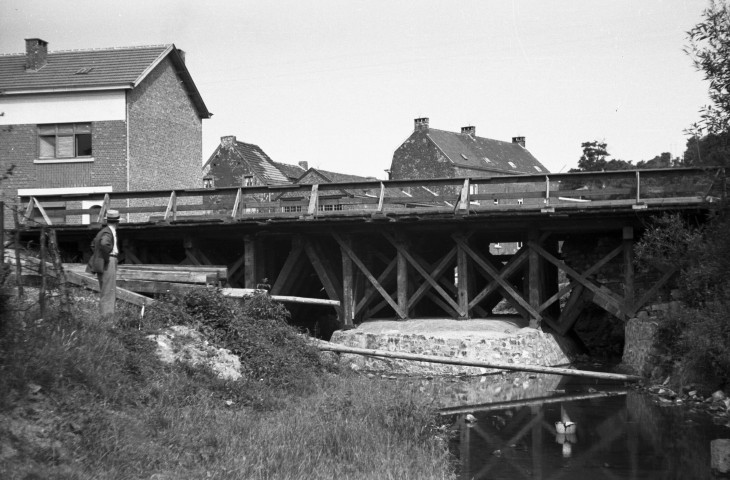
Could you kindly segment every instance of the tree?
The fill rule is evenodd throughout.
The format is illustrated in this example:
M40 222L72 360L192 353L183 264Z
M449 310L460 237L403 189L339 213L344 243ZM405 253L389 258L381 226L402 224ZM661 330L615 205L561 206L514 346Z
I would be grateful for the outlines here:
M690 133L700 137L705 132L718 135L728 131L730 126L730 7L725 0L710 0L710 5L702 14L703 20L687 33L689 44L684 51L691 57L696 69L704 73L705 80L709 81L709 97L712 104L701 107L701 120L690 127Z
M602 141L594 140L595 141L583 142L581 145L583 149L583 153L578 162L578 168L569 170L572 172L584 172L593 171L598 172L603 171L632 169L634 167L631 161L626 161L617 159L607 160L610 155L607 150L607 143Z
M710 133L700 138L693 136L688 139L684 154L683 165L688 166L717 165L727 166L730 158L730 133L716 134Z

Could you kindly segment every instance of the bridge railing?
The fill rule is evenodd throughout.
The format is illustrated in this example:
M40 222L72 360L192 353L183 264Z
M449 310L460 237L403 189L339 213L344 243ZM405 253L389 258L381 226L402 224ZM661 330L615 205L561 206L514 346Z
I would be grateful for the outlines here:
M721 200L725 196L724 170L720 168L667 169L461 178L286 185L117 192L102 194L39 195L19 198L25 209L23 220L26 225L100 223L108 209L113 208L124 214L126 222L135 223L222 220L232 221L261 218L311 218L335 216L437 213L450 214L468 214L503 210L552 212L556 210L611 208L643 209L653 205L683 205Z

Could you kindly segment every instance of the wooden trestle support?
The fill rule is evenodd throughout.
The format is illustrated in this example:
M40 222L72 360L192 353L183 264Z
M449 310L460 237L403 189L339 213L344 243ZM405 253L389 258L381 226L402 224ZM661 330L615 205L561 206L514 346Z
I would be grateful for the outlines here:
M277 273L259 267L266 255L267 243L249 235L244 238L245 253L229 268L233 282L242 278L244 288L256 288L266 275L272 280L271 295L325 296L340 303L336 314L342 325L350 326L377 316L401 319L432 317L464 319L489 317L502 298L534 327L541 327L564 336L570 332L586 305L593 303L621 319L633 316L677 271L669 269L636 299L634 290L633 227L625 227L622 232L616 232L616 247L583 272L577 271L559 257L559 236L546 232L530 230L514 255L497 255L489 252L490 241L481 235L468 230L441 232L433 229L426 231L399 229L351 233L332 230L326 233L293 235L291 246ZM623 274L621 293L611 290L593 279L606 264L620 261ZM559 272L563 272L566 280L559 286ZM320 283L321 291L311 290Z

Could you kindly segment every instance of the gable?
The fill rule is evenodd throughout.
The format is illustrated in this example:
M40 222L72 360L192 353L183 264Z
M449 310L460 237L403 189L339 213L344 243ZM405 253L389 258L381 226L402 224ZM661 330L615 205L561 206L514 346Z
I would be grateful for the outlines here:
M47 56L47 63L41 68L35 71L25 71L26 54L0 55L0 92L7 96L32 93L63 92L126 89L135 88L164 58L170 58L201 118L208 118L212 115L207 109L189 73L179 52L174 44L155 46L49 52Z
M548 171L528 150L516 143L502 141L433 129L429 129L427 136L448 158L455 166L468 169L485 170L498 172L531 174L548 173Z

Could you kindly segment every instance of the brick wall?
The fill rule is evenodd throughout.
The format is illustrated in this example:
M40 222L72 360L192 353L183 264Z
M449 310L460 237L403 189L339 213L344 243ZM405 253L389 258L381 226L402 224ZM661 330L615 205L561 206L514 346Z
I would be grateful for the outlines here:
M130 166L130 190L147 190L189 188L202 188L202 122L170 60L166 58L149 74L145 80L128 94L128 103ZM167 198L131 202L130 206L149 205L167 206ZM180 198L177 204L202 204L202 197ZM139 220L150 215L142 215L129 220Z
M395 180L408 179L447 178L454 176L453 165L433 143L423 131L416 131L400 146L395 151L391 166L391 179Z
M0 156L3 172L11 164L16 165L12 176L2 184L2 191L5 201L9 204L16 201L17 190L29 188L53 188L112 185L113 191L122 191L126 189L126 127L124 121L101 121L92 123L92 148L93 162L45 163L33 163L37 158L37 124L0 126ZM5 227L12 227L12 216L7 211ZM75 203L67 208L78 208Z
M130 139L130 190L138 190L182 188L202 188L202 122L184 88L169 59L165 59L148 76L142 83L128 94Z

